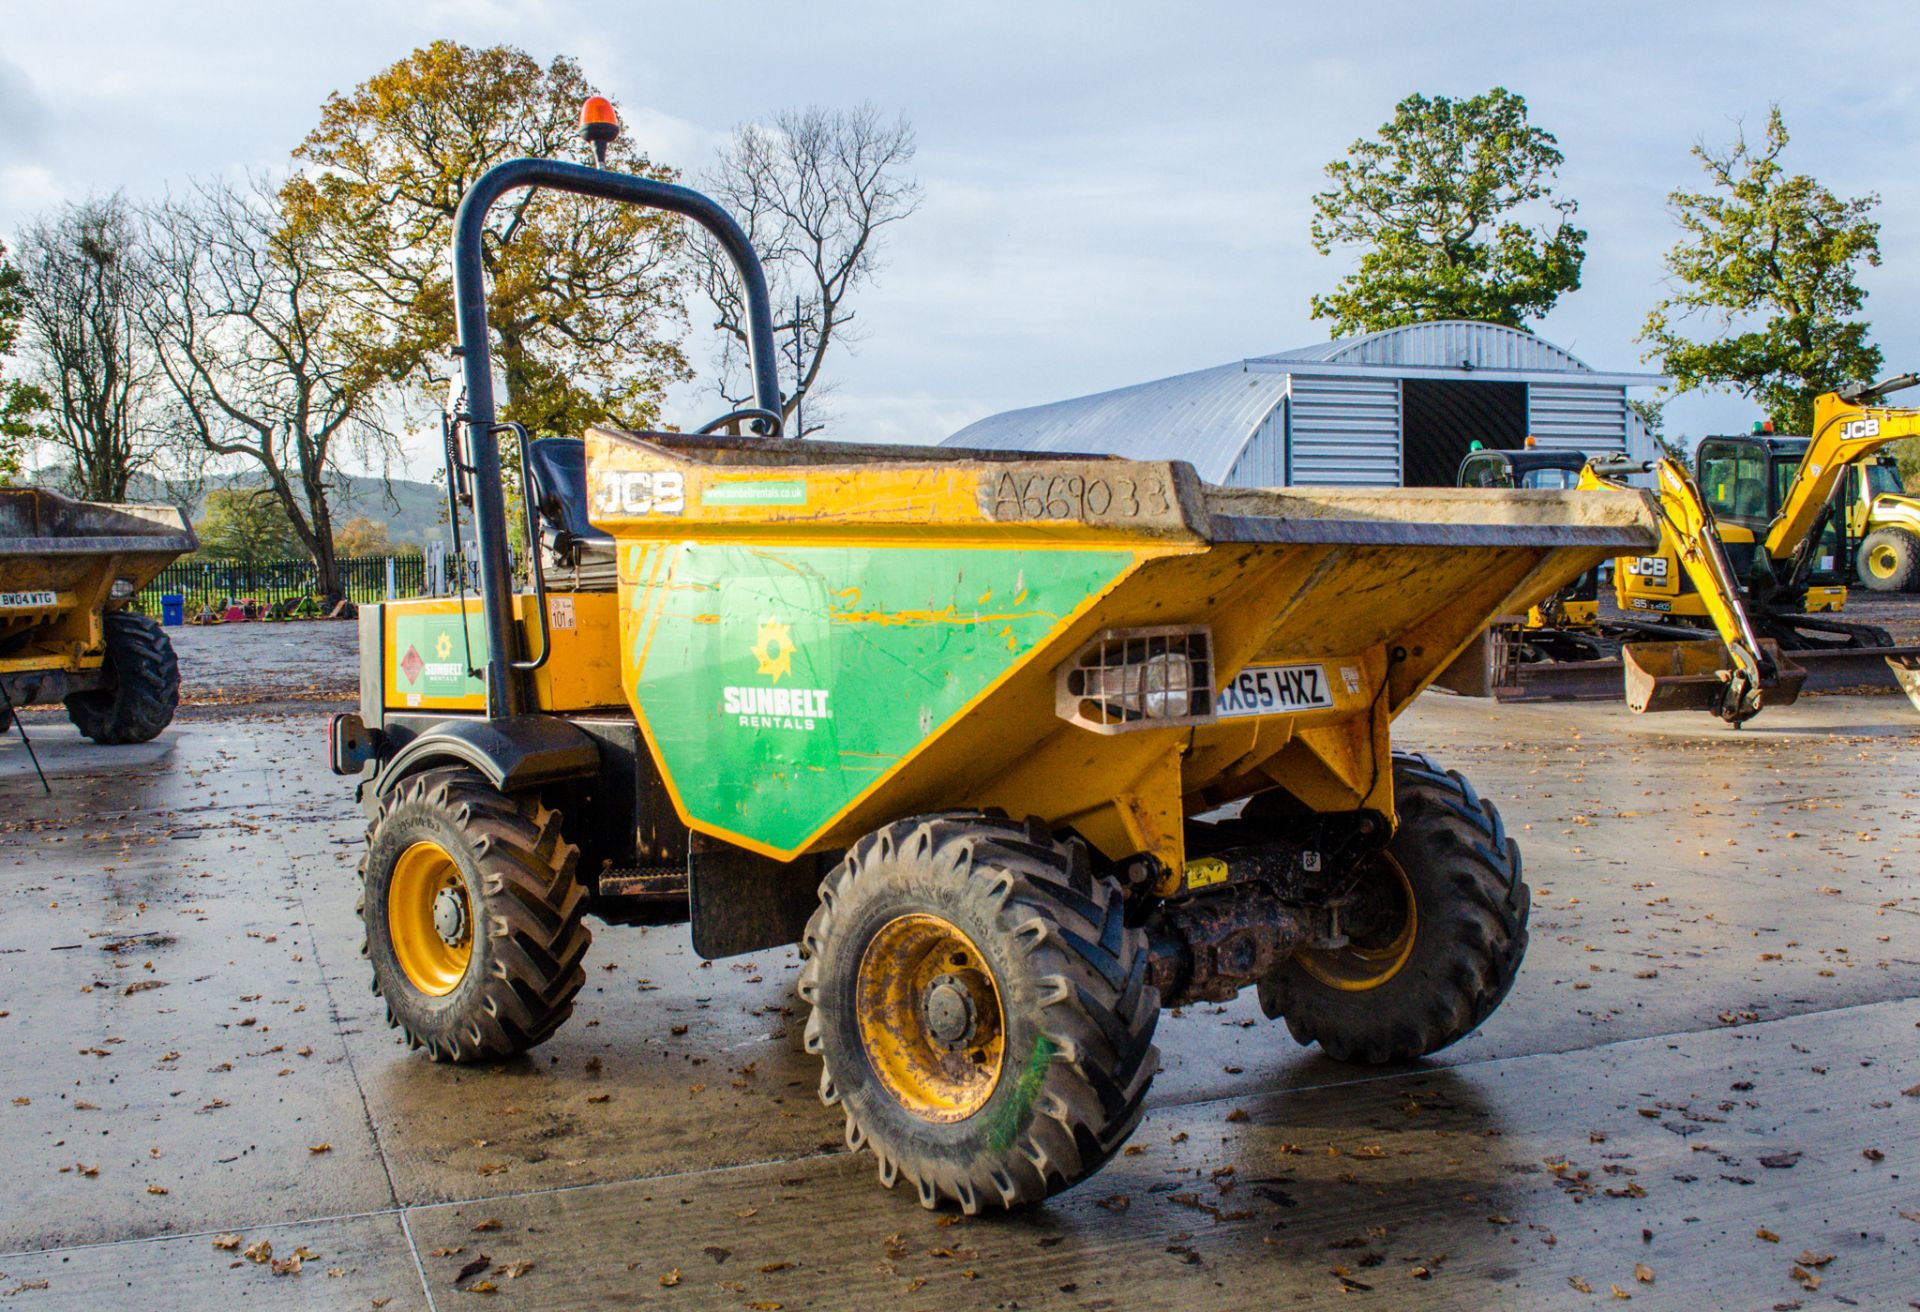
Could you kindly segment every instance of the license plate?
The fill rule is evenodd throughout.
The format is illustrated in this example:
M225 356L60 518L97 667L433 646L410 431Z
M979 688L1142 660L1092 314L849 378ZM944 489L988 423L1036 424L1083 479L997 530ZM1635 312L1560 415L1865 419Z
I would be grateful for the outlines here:
M1230 680L1217 699L1216 714L1221 718L1291 713L1308 710L1332 708L1335 703L1325 667L1317 663L1246 667Z
M49 589L44 591L0 592L0 609L49 609L57 606L57 594Z

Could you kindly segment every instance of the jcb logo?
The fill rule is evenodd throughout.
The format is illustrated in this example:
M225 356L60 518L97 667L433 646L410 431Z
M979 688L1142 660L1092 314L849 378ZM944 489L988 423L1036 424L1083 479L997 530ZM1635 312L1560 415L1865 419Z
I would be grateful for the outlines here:
M1669 559L1663 556L1631 558L1628 564L1628 573L1653 580L1664 581L1669 575Z
M1842 428L1842 439L1849 440L1868 438L1878 436L1880 429L1879 422L1875 419L1862 419L1845 423Z
M685 512L684 475L676 471L611 472L600 477L596 510L603 516L623 514L679 516Z

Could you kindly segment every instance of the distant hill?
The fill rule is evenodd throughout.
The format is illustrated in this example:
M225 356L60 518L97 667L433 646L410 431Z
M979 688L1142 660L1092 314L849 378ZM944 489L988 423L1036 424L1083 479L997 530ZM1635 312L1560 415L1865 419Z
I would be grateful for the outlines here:
M384 523L395 540L423 545L449 541L444 520L445 492L435 484L413 480L342 475L336 478L333 502L336 527L359 515ZM129 487L129 501L177 505L193 520L198 520L208 492L220 489L246 489L266 486L264 476L250 473L209 475L196 497L180 482L137 474ZM64 485L62 469L38 470L30 481L57 488Z

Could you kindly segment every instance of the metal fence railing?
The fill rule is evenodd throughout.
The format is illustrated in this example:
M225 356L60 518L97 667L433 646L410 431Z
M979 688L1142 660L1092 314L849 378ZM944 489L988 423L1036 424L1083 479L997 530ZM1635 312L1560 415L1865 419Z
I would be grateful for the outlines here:
M169 564L137 597L141 611L158 614L162 595L183 595L188 613L227 602L252 600L266 608L276 603L320 596L319 571L312 561L305 558L263 561L186 559ZM430 591L426 558L419 555L350 558L338 561L344 592L356 603L422 595Z
M318 569L307 558L249 561L187 557L170 564L138 594L135 604L142 613L160 614L162 596L180 595L189 616L230 603L254 602L260 611L309 598L320 601ZM477 560L448 552L443 544L429 543L423 554L372 556L338 560L344 593L355 604L422 596L479 595ZM512 577L519 578L525 562L518 552L508 554Z

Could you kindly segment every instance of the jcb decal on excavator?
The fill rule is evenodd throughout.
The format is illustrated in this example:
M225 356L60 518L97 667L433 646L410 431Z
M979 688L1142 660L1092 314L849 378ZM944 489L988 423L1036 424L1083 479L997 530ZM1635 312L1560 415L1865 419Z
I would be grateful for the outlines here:
M1881 428L1878 419L1867 418L1847 422L1842 426L1841 433L1843 441L1877 436Z

